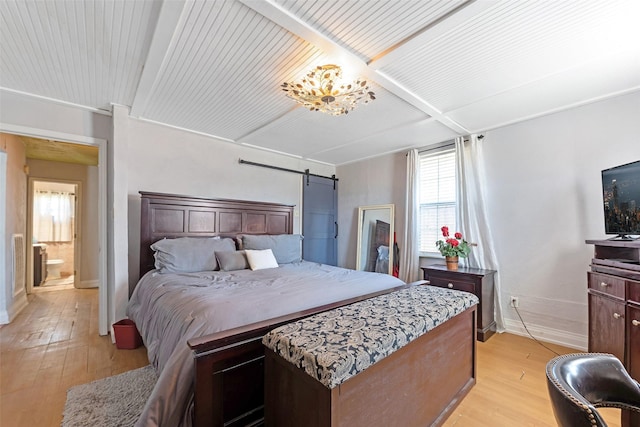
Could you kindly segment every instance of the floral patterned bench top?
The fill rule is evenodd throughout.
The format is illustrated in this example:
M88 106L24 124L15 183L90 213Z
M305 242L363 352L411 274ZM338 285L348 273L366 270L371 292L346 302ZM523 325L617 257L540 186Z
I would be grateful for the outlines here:
M262 343L283 358L303 370L329 388L333 388L453 317L478 303L478 298L471 293L430 286L419 285L325 312L276 328L263 337Z

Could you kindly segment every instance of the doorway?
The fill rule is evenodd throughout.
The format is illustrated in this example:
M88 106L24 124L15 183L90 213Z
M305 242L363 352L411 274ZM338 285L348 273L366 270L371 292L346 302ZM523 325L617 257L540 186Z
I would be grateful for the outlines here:
M81 267L80 246L80 229L82 211L80 208L81 183L72 181L65 181L36 178L29 178L28 193L29 214L27 219L28 237L32 243L30 251L32 258L28 265L32 265L31 274L27 275L30 279L31 288L34 292L60 290L81 287L79 282Z
M98 254L95 258L97 263L95 267L97 279L95 284L99 289L98 320L98 330L100 335L108 335L108 301L107 264L107 168L107 141L103 139L36 128L16 125L11 125L0 122L0 132L26 137L37 138L64 142L78 148L87 147L94 147L98 149L97 169L93 172L97 176L98 186L97 191L92 192L88 195L95 199L96 212L92 215L84 215L85 219L90 216L96 216L97 223L93 229L96 235L95 241L98 248ZM0 185L0 199L6 200L6 193ZM0 251L4 250L6 255L6 247L0 243ZM27 267L27 275L32 271L33 265ZM32 282L27 281L27 287L32 286ZM87 262L82 262L86 269ZM85 239L88 233L84 232ZM0 274L2 269L0 265Z

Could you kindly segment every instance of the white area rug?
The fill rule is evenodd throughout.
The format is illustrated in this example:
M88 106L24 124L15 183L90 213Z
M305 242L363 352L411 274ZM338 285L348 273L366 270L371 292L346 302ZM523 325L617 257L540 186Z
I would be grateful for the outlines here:
M62 427L84 427L88 426L101 427L129 427L134 425L142 411L143 407L155 384L157 379L153 369L150 365L145 367L126 372L118 375L94 381L90 383L72 387L67 392L67 398L63 415Z

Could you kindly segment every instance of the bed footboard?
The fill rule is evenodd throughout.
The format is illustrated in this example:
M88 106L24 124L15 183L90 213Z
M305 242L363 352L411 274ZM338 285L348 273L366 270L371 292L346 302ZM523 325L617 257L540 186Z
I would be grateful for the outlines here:
M237 328L189 340L189 345L194 353L195 371L193 425L197 427L231 427L256 425L262 422L264 414L264 362L265 352L261 338L272 329L315 314L423 283L422 281L353 298Z
M375 298L365 302L337 309L295 322L269 332L262 341L266 348L265 375L265 427L368 427L374 423L381 426L439 426L475 383L476 310L478 298L470 293L420 286Z
M261 335L253 339L234 344L206 353L195 354L196 374L194 404L194 426L245 426L250 425L263 419L264 385L264 349L261 343Z
M270 349L266 349L266 388L265 427L367 427L372 425L389 426L441 426L474 385L476 381L475 355L476 351L476 310L474 306L425 334L337 386L330 388Z

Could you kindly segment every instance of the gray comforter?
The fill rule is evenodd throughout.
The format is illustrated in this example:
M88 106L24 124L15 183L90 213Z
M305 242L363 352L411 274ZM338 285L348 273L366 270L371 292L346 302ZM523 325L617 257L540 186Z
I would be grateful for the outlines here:
M155 271L148 272L137 285L127 309L128 317L135 321L147 348L150 363L156 368L159 378L136 426L187 426L191 423L189 407L193 391L194 368L191 352L187 345L188 339L241 326L352 297L402 285L402 281L389 275L356 271L303 261L299 263L281 265L277 268L253 271L245 270L226 272L216 271L182 274L160 274Z

